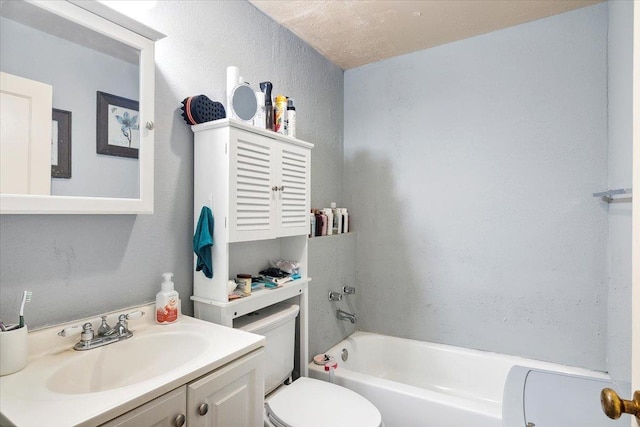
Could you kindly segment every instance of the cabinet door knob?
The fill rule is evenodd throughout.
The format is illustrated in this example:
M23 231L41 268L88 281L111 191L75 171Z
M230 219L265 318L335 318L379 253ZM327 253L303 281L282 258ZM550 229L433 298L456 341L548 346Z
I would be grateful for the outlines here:
M198 409L199 414L202 416L206 415L208 411L208 404L204 403L200 405Z
M272 189L272 191L278 191L279 188L276 186L274 186L270 189Z
M186 418L185 419L185 415L181 414L178 414L174 420L174 423L175 427L180 427L184 426Z
M279 186L281 187L278 187L279 192L280 191L284 191L285 187L283 186Z
M154 123L153 121L150 121L146 122L146 128L149 130L153 130L154 128Z

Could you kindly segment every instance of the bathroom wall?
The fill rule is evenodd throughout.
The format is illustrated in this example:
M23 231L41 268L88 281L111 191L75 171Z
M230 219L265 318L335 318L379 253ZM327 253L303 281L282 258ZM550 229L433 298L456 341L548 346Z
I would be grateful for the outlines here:
M350 70L345 72L345 202L358 222L357 269L359 328L368 331L511 354L602 370L606 370L608 254L607 207L591 194L608 186L607 105L607 35L608 7L605 3Z
M632 140L633 32L633 2L609 1L608 84L609 114L608 129L609 148L608 179L607 188L631 188L632 178ZM632 210L630 198L620 197L620 201L608 205L609 255L608 319L607 340L607 368L612 378L628 381L631 376L631 265L631 241L632 231L631 222Z
M172 271L186 313L193 313L189 297L192 293L193 177L193 134L180 115L180 103L186 96L204 94L215 100L224 100L227 65L238 65L242 76L255 87L260 81L271 80L277 93L283 93L294 98L297 111L298 137L316 144L312 154L312 205L325 206L331 201L342 202L343 71L246 2L161 1L151 10L135 17L169 36L156 44L155 210L153 215L4 215L0 217L0 315L3 320L17 316L20 295L25 288L34 291L33 300L26 309L27 321L33 328L152 301L159 289L162 272ZM320 272L311 285L310 305L327 304L326 297L315 292L314 286L323 284ZM315 264L313 253L309 263Z

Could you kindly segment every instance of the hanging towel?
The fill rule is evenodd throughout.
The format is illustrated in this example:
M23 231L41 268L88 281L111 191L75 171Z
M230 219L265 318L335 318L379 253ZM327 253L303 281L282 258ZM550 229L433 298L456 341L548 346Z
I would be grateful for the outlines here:
M196 271L203 271L206 277L211 278L213 277L213 267L211 253L211 249L214 243L213 235L214 227L214 219L210 208L203 205L193 239L193 248L194 252L197 256Z

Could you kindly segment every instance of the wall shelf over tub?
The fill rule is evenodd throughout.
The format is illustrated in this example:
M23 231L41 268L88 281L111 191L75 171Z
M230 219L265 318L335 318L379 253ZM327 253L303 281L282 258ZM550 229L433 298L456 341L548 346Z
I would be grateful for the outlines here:
M622 189L614 189L596 193L593 193L593 197L600 197L602 201L609 203L613 202L617 200L624 201L631 201L632 197L632 189L628 188L629 189L620 188ZM630 196L619 198L615 198L613 196L624 195L627 194Z

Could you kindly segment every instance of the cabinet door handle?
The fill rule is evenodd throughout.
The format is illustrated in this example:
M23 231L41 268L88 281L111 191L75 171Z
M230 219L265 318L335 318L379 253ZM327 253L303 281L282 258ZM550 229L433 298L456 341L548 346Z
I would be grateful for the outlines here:
M209 407L208 409L208 404L204 403L199 406L198 411L201 416L203 416L207 414Z
M181 414L178 414L174 420L174 423L175 427L180 427L184 426L186 418L185 419L185 415Z
M154 128L154 123L153 121L149 121L145 123L147 124L145 125L148 130L153 130Z

